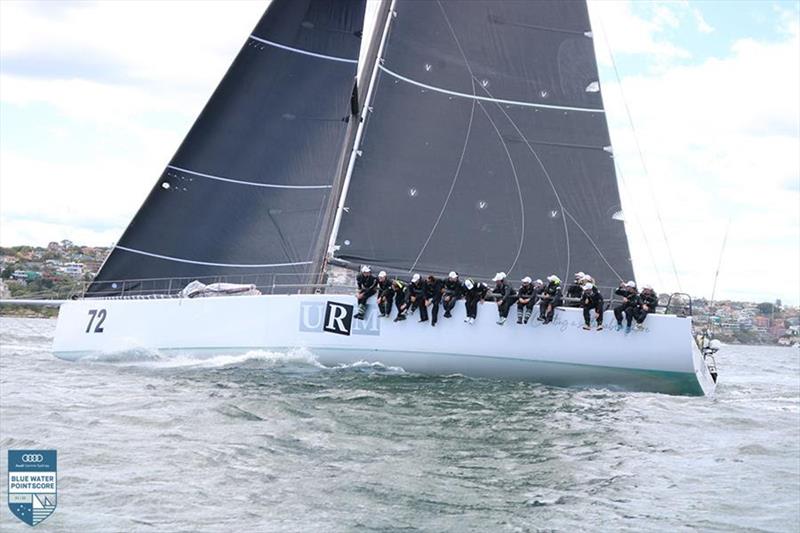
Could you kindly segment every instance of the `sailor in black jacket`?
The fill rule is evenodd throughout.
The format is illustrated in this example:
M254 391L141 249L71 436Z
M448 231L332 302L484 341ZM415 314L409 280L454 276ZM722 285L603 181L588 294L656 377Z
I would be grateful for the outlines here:
M461 297L462 285L458 275L454 270L448 274L448 279L444 282L442 303L444 308L444 317L449 318L457 300Z
M547 277L548 282L541 294L540 301L540 313L538 320L542 321L547 324L553 321L555 308L562 305L562 294L561 281L555 274Z
M614 315L617 322L617 330L622 329L623 312L627 319L627 327L630 328L633 315L632 311L638 302L638 294L636 289L636 285L634 281L629 281L620 284L614 294L622 297L622 302L613 308Z
M371 267L365 265L361 267L360 273L357 277L357 283L358 289L357 293L358 311L354 318L363 320L366 309L368 299L377 293L378 280L372 275Z
M596 313L597 331L603 330L603 315L604 299L596 287L591 283L586 283L583 287L583 291L581 299L581 305L585 322L583 329L587 330L591 330L591 322L590 313L593 309Z
M639 296L639 300L635 309L635 313L634 317L637 323L637 327L640 327L649 313L655 313L658 305L658 296L650 285L645 285Z
M426 289L426 301L431 304L431 326L435 326L438 320L439 307L441 302L443 290L444 282L432 275L427 276Z
M472 324L475 322L477 315L478 302L483 302L488 292L488 286L482 282L478 283L475 282L471 279L467 279L464 283L462 293L465 299L466 315L465 322Z
M396 278L392 283L393 294L395 305L397 309L397 315L394 321L396 322L401 321L406 319L405 313L406 313L408 307L409 289L408 285L404 282Z
M585 281L586 274L582 272L575 273L573 283L568 286L566 295L567 299L566 305L569 307L581 307L583 294L584 292L583 285Z
M426 283L421 278L420 274L413 274L411 282L409 286L409 300L410 312L413 314L418 308L420 312L420 317L419 322L424 322L428 321L428 312L426 302Z
M392 284L385 271L381 271L378 275L377 301L381 317L389 317L391 314L392 306L394 298L394 292Z
M507 319L509 309L516 299L516 294L513 287L507 281L507 275L503 272L498 272L493 279L496 285L492 292L496 296L496 300L499 316L497 322L498 325L503 325Z
M536 289L532 282L531 278L526 276L521 281L522 283L517 294L517 323L521 325L524 321L527 325L537 298Z

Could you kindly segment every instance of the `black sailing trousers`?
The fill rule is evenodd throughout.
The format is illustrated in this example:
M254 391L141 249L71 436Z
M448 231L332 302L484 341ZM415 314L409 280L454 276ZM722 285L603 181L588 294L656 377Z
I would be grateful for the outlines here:
M597 325L602 327L603 321L603 307L602 303L595 306L583 306L583 314L586 326L590 326L591 320L590 313L593 309L596 313L597 319Z
M473 298L467 297L465 302L467 317L470 318L476 319L477 315L477 311L478 303L480 299L478 298Z

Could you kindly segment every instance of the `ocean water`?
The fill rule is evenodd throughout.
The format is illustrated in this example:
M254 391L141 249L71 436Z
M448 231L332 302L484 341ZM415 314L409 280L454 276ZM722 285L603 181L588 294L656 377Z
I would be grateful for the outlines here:
M800 531L800 353L796 348L728 346L718 356L720 383L715 398L674 397L656 394L562 389L533 384L452 376L420 376L371 362L339 368L324 368L308 353L281 354L261 352L210 359L166 358L156 353L133 353L105 360L63 362L50 354L54 320L0 318L0 476L6 485L7 448L54 448L58 450L58 508L38 529L45 531L495 531ZM7 489L2 489L1 531L29 531L7 509Z

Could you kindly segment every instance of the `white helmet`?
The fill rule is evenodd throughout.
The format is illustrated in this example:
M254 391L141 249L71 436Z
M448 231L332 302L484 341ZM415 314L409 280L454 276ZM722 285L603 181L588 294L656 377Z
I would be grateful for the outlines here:
M559 277L555 275L551 275L546 278L549 282L554 283L560 283L561 281Z
M474 283L471 279L467 279L464 283L465 287L469 290L473 289L474 287Z
M538 285L542 285L544 284L542 280L540 279L536 279L534 283L534 284Z
M371 273L371 267L368 265L362 265L360 269L360 272L363 273Z
M652 292L653 288L651 285L645 285L644 284L643 289L647 290L651 290Z
M386 278L387 274L385 271L380 271L378 275L378 278Z
M581 279L582 279L587 276L586 275L584 272L580 271L574 274L575 278L580 280Z
M584 275L580 278L585 281L589 281L593 280L592 276L591 276L587 274L582 274Z
M636 287L636 283L635 282L631 280L632 281L628 281L625 285L630 288L634 288Z
M525 284L528 284L532 282L531 278L527 276L523 278L522 278L521 282Z
M587 283L583 285L583 289L586 291L589 291L593 289L594 287L595 286L591 283Z
M492 281L498 282L496 281L501 281L505 280L506 276L506 273L504 272L498 272L492 279Z
M420 279L420 275L417 273L415 273L412 277L411 279L412 283L415 283L419 281Z
M448 276L450 278L448 279L454 280L458 278L458 274L454 271L451 271Z

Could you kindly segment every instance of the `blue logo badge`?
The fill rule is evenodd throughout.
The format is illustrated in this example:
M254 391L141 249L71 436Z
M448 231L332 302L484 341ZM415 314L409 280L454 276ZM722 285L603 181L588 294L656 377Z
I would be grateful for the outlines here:
M57 502L57 482L56 478L57 468L57 450L8 450L8 457L8 505L14 515L28 525L35 526L47 518L54 512Z

